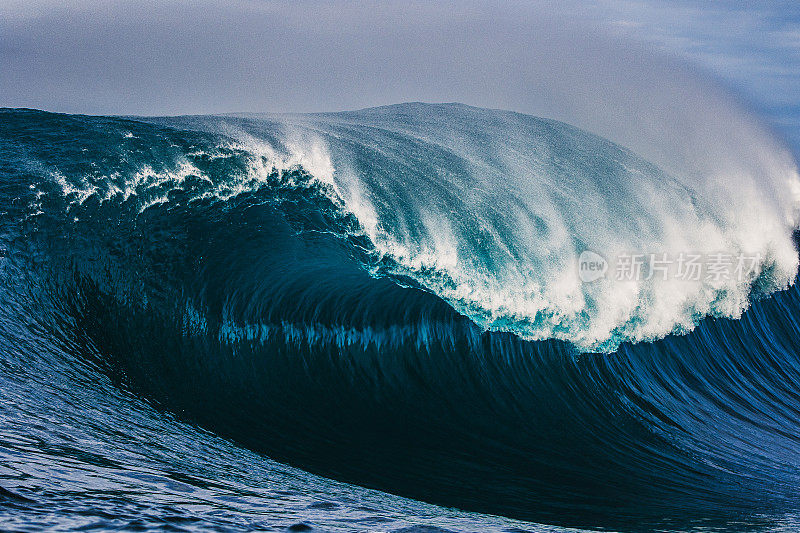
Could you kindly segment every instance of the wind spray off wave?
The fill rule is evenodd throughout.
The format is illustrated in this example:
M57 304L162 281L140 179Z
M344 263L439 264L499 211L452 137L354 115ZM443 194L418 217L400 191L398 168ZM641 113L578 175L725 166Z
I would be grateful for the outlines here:
M740 317L752 297L789 286L798 267L792 232L796 225L798 175L791 159L777 144L750 166L762 172L724 176L671 176L626 149L563 123L512 113L453 105L408 104L348 113L285 117L181 119L166 122L226 132L256 159L275 165L300 165L317 179L330 185L335 202L356 218L378 255L392 260L375 272L408 275L486 329L513 332L527 339L563 339L585 350L610 350L626 341L656 340L671 333L690 331L703 316ZM727 275L697 276L655 275L653 261L660 258L719 257L748 265L732 265ZM579 274L579 257L590 251L612 264L609 274L588 284ZM639 275L611 275L624 257L637 257Z

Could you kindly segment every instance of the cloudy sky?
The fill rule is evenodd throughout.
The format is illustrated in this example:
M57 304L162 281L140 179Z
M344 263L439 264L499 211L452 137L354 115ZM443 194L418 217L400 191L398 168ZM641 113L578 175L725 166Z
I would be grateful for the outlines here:
M795 1L624 0L504 2L359 1L179 0L171 2L147 0L3 0L0 4L0 106L98 114L160 114L340 110L407 101L457 101L482 106L508 108L578 122L602 106L606 115L648 106L648 99L678 99L687 79L715 90L718 85L758 112L800 147L800 5ZM581 124L602 132L602 119ZM670 103L653 120L670 112Z
M652 43L664 52L674 54L711 72L751 105L767 115L776 126L792 134L800 146L800 3L793 1L749 1L721 0L711 1L679 0L661 2L649 0L614 1L606 0L605 20L620 34L642 41Z

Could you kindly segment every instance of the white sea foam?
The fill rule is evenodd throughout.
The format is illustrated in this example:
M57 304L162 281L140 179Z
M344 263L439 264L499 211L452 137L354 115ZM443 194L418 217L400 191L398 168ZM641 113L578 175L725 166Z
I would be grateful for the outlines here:
M768 291L786 287L793 281L799 263L791 234L797 223L799 176L791 158L776 145L738 174L670 177L627 150L563 124L514 114L457 106L423 106L409 105L322 118L313 124L314 132L329 132L330 156L320 154L321 142L305 149L294 143L295 154L313 154L323 162L325 181L332 179L348 210L355 214L378 250L394 259L403 273L412 276L486 329L508 330L530 339L559 338L588 350L610 350L622 342L650 340L692 329L704 315L739 317L750 303L752 284L757 278ZM630 254L726 254L761 258L749 273L728 279L680 279L676 277L626 280L610 276L585 284L578 275L578 256L588 248L609 259Z
M792 283L799 264L791 233L797 225L800 180L792 158L778 147L764 143L756 160L720 165L731 172L671 177L624 148L564 124L517 114L458 106L403 105L346 114L265 118L246 130L223 123L222 130L230 138L213 153L192 153L171 168L156 171L148 165L128 176L115 175L71 182L56 172L55 178L70 201L78 205L94 194L106 200L136 201L140 212L169 200L168 190L181 187L191 175L208 183L199 196L224 201L242 193L275 184L276 175L285 188L321 183L337 206L355 215L378 253L393 259L397 272L411 276L484 328L511 331L527 339L563 339L585 350L611 350L624 341L652 340L692 329L704 315L739 317L749 304L754 280L761 290L777 290ZM752 271L741 277L685 279L672 276L630 280L613 277L613 263L607 275L588 283L581 279L578 267L580 253L589 250L610 261L630 254L726 254L759 258ZM191 161L233 156L244 158L246 168L225 176L208 177ZM311 173L313 180L297 180L297 167Z

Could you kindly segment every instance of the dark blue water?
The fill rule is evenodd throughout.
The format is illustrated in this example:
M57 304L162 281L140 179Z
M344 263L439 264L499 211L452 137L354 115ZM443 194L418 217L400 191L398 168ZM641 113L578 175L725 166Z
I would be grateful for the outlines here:
M627 531L797 531L800 502L800 293L782 247L793 237L764 235L765 259L753 279L721 286L644 284L629 300L612 299L622 286L577 287L581 294L566 303L553 296L567 285L556 275L580 249L607 250L610 242L671 244L662 226L674 216L686 235L703 222L712 228L688 243L698 246L717 233L734 249L738 236L700 188L669 176L619 146L555 122L465 107L412 105L348 114L299 117L198 117L142 119L73 116L21 110L0 111L0 527L10 530L122 530L565 531L567 527ZM685 290L684 307L671 307L665 297ZM603 312L614 305L622 310L614 323ZM653 197L670 199L667 206L647 205Z

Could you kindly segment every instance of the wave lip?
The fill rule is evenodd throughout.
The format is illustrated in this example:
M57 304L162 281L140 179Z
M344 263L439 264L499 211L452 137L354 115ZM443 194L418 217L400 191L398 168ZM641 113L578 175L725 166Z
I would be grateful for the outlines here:
M379 255L392 260L391 272L412 277L487 330L510 331L532 341L553 338L569 341L583 350L613 351L621 342L653 340L692 329L703 316L740 317L752 297L790 286L799 265L792 235L795 223L768 198L778 183L797 184L797 172L791 165L774 177L774 168L764 172L762 187L743 177L671 176L623 147L560 122L518 114L459 105L405 104L338 114L209 120L202 127L228 132L256 154L264 153L265 138L271 154L282 152L327 183L348 212L354 214ZM726 275L676 276L678 259L698 255L706 263L718 256L753 263L734 275L735 263ZM581 279L580 256L589 251L614 262L610 274L588 283ZM638 276L614 276L622 259L636 255L640 263ZM669 257L674 271L670 276L653 276L655 258Z
M126 200L136 194L140 212L155 204L169 203L169 191L184 188L187 177L207 181L200 196L221 201L261 188L321 187L340 216L355 216L357 225L343 231L368 237L373 258L364 263L374 274L410 277L486 330L509 331L529 340L560 339L589 351L612 351L624 342L649 341L692 330L703 316L740 317L753 298L791 285L799 264L792 236L796 223L785 213L798 211L791 187L800 188L796 167L766 164L761 182L740 176L671 176L625 148L563 123L515 113L457 105L405 104L344 113L245 117L187 117L147 119L158 124L217 135L217 144L191 147L162 161L92 176L65 177L57 168L51 174L70 201L81 203L93 195ZM603 258L607 269L600 277L587 282L580 258L589 252ZM124 131L121 142L128 147L143 146L149 138ZM680 275L687 258L702 263L700 276ZM728 263L721 276L707 270L722 258ZM783 207L770 200L781 186L785 190ZM296 181L294 168L312 179ZM227 174L208 175L229 164Z

